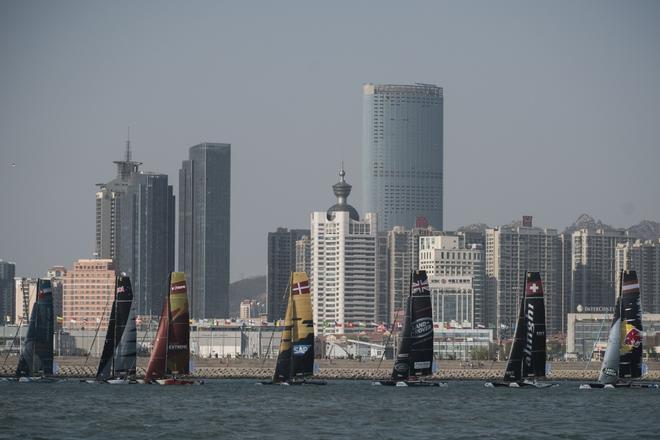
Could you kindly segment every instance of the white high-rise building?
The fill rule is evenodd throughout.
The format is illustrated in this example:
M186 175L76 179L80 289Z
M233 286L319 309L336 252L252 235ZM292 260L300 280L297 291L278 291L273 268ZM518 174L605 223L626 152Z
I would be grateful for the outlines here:
M340 182L332 186L338 201L326 212L315 212L311 214L311 266L310 281L315 325L318 333L328 334L349 332L362 326L376 321L378 283L376 266L378 257L377 242L377 216L373 213L367 213L361 221L358 212L346 201L352 187L344 179L345 173L342 168L340 175Z
M460 236L421 236L419 240L419 268L427 272L432 295L434 302L434 316L443 318L442 322L456 321L460 319L469 322L471 326L488 324L486 316L484 293L484 252L480 245L475 244L464 247L460 247ZM435 310L446 305L448 310Z
M660 313L660 239L655 240L637 240L633 243L630 242L618 244L616 248L616 265L615 270L616 280L615 285L618 286L620 274L621 270L636 270L640 284L642 311L644 314L651 313Z

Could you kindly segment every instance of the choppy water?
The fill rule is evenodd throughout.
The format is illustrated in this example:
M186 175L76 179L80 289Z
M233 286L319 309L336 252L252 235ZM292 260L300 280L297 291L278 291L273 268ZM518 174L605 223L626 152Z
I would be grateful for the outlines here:
M72 382L45 384L0 383L0 439L63 439L229 439L330 439L375 438L379 439L434 438L469 439L482 438L533 439L546 438L589 439L658 438L660 418L660 390L578 390L577 382L562 382L560 387L548 389L486 389L481 382L450 382L448 388L412 388L376 387L365 381L336 381L324 386L255 386L252 380L217 380L200 386L94 385Z

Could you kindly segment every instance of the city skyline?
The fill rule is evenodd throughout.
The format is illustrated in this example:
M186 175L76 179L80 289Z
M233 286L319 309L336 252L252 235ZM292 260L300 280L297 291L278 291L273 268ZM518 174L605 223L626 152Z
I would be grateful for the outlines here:
M121 158L126 125L132 126L133 155L146 169L169 175L178 193L177 168L189 145L205 141L228 142L234 146L231 280L266 273L265 236L277 227L307 228L309 212L327 207L327 185L333 183L341 159L355 184L353 200L360 201L361 86L366 83L433 83L445 89L445 163L444 194L445 230L476 222L497 226L526 214L534 215L536 223L561 230L584 211L615 226L629 226L645 219L660 221L660 207L653 202L659 179L653 167L660 162L656 124L660 94L654 80L660 73L658 54L660 5L638 1L633 7L612 2L534 5L504 3L494 11L486 4L424 4L424 15L415 6L386 4L375 10L365 5L254 7L200 3L190 8L170 3L168 8L148 2L122 7L75 2L21 4L9 1L0 5L0 55L1 59L0 106L0 203L11 208L0 213L0 259L16 262L17 275L39 276L54 264L70 265L79 258L91 258L94 248L94 184L111 176L111 162ZM283 204L281 186L297 189Z

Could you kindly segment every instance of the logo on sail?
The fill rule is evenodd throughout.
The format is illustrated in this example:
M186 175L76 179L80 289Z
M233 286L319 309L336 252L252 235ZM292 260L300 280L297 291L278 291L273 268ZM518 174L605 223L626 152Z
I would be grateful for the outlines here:
M636 327L626 324L627 332L624 339L624 344L635 348L640 346L642 342L642 333Z
M423 317L413 322L411 328L412 326L411 336L415 338L425 337L431 334L433 330L433 325L431 317Z
M295 356L302 356L306 354L309 349L311 345L307 344L301 344L297 345L293 345L293 351Z

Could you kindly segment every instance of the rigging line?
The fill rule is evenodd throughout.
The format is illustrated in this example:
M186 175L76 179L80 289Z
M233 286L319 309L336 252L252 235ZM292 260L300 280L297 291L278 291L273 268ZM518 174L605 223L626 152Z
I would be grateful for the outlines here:
M602 320L601 323L597 337L597 338L594 342L589 358L586 364L585 365L584 370L587 370L590 364L593 357L593 355L596 349L596 345L600 342L601 333L604 325L607 319L606 315L604 315Z
M97 326L94 337L87 353L83 367L85 367L91 354L92 348L97 338L102 322L102 317ZM110 296L107 297L103 312L103 316L105 316L107 311L110 304ZM115 276L114 293L113 298L116 297L116 289L117 287L116 282L116 278ZM108 314L108 322L110 318ZM114 304L114 298L113 299Z
M269 356L275 331L276 325L273 325L273 327L269 340L267 351L262 362L262 368ZM283 295L280 302L280 312L282 312L282 307L285 303L285 299L287 299L287 295L290 289L291 284L291 277L289 277L289 282L288 280L287 286Z
M396 326L399 315L401 311L401 308L398 308L392 325L392 330L389 334L387 339L383 347L383 352L379 361L379 363L377 367L377 372L379 371L382 363L384 359L386 350L394 333L396 330ZM401 299L405 300L405 297ZM396 363L396 359L394 359L395 361Z
M7 359L13 348L16 337L19 336L20 331L22 327L23 322L25 318L25 313L23 313L19 322L19 324L16 333L13 338L9 349L2 364L3 368L6 364ZM30 300L29 287L28 289L28 300L27 304L29 309ZM22 354L19 349L19 363ZM36 299L35 302L33 306L36 305ZM28 313L30 312L29 310Z

